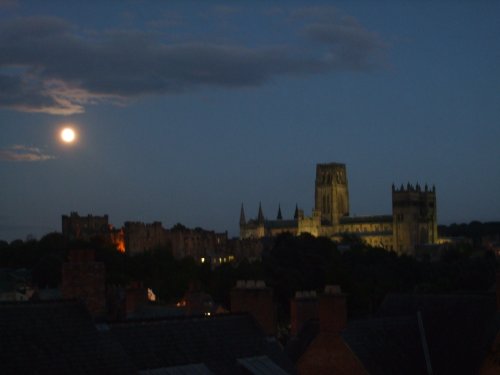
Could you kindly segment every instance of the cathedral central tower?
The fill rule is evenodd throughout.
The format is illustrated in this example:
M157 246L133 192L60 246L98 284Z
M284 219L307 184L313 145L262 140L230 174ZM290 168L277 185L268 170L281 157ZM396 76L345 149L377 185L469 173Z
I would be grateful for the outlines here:
M329 223L334 226L338 226L341 217L349 216L349 201L347 177L345 164L335 163L329 163L325 164L317 164L316 170L315 191L315 210L321 212L321 221Z

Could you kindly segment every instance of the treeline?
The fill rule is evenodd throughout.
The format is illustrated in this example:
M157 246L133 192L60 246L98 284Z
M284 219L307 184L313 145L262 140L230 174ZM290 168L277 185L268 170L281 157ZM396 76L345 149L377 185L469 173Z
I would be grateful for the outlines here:
M408 256L399 256L393 252L370 247L351 239L349 250L339 251L337 244L325 238L316 238L309 235L294 236L286 234L279 236L265 249L259 262L225 263L213 269L208 263L201 264L190 258L179 260L174 258L168 249L159 249L130 257L96 241L89 243L67 241L61 234L51 233L39 240L26 241L0 242L0 268L26 268L32 271L33 283L41 287L57 287L61 281L61 267L71 248L92 248L96 250L96 260L104 262L106 266L106 276L108 284L125 286L134 281L141 281L146 286L152 288L161 301L172 302L179 300L190 286L196 285L213 297L215 301L229 307L230 290L239 279L263 280L273 289L280 320L286 323L289 316L289 301L296 291L307 290L321 291L326 284L338 284L347 295L350 316L364 316L374 312L387 293L401 292L441 293L446 292L485 291L494 283L497 264L494 255L487 251L478 251L465 247L447 249L439 262L420 262Z
M472 240L473 244L477 246L481 245L484 237L495 237L500 238L500 222L487 222L483 223L478 221L473 221L467 224L464 223L460 224L442 225L438 226L438 233L440 237L464 237Z

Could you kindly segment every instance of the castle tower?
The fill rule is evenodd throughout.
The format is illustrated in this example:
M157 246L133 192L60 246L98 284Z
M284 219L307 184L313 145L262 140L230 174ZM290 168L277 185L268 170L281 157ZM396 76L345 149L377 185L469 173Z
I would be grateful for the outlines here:
M426 184L423 190L419 184L415 186L408 183L406 187L402 186L398 189L392 186L393 225L393 245L396 252L410 255L414 255L415 248L419 245L437 243L437 219L436 196L435 186L430 190Z
M338 225L341 217L349 215L349 201L347 177L345 164L335 163L330 163L326 164L318 164L316 168L315 193L315 210L321 212L321 220L329 222L335 227Z
M65 215L62 215L62 235L70 239L76 239L89 240L95 237L108 235L110 231L110 226L108 220L108 215L100 216L86 215L88 216L81 216L76 212L71 212L69 216Z

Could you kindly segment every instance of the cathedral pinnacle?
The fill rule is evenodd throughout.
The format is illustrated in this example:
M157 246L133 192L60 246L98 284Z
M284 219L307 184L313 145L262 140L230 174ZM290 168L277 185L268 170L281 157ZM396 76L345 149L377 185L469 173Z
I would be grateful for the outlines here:
M280 205L280 203L278 207L277 220L282 220L282 215Z
M263 223L264 221L264 217L261 205L261 202L259 202L259 208L257 221L260 223Z
M246 224L246 220L245 216L243 202L241 205L240 217L240 221L239 222L240 226L244 225Z
M298 205L296 204L294 216L294 219L297 220L299 216L299 212Z

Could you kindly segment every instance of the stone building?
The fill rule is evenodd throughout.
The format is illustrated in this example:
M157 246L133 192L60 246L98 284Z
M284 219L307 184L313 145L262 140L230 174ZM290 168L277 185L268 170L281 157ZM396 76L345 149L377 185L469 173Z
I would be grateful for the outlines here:
M109 233L111 227L108 221L108 215L100 216L89 215L85 216L81 216L76 212L71 212L69 216L64 214L62 217L62 234L69 239L73 239L90 240L98 235L105 236Z
M132 255L160 248L170 248L174 257L179 259L189 256L201 262L209 261L215 264L234 260L233 251L240 247L230 244L227 232L218 233L200 228L190 229L179 224L170 229L164 228L161 222L148 223L133 221L127 221L122 228L116 229L108 222L108 215L100 216L89 215L81 216L76 212L72 212L68 215L62 215L62 234L69 239L88 241L98 239L122 252Z
M141 222L133 222L127 221L124 225L124 231L125 249L128 254L132 255L146 251L152 250L166 246L167 242L166 234L161 222L155 222L148 224Z
M83 301L91 315L95 317L103 317L106 311L105 295L106 291L105 286L105 270L104 263L95 261L95 251L82 249L83 250L71 250L68 261L63 264L62 269L62 278L61 291L64 299L75 299Z
M116 229L108 222L108 215L98 216L91 215L81 216L76 212L71 212L70 215L62 215L62 234L67 238L71 240L78 240L89 241L97 239L115 247L121 252L125 252L124 234L123 229Z
M166 231L166 236L174 257L179 258L189 256L195 259L217 259L227 257L228 241L228 237L227 232L219 233L212 231L204 230L200 228L191 229L180 226L175 226L171 229Z
M434 187L430 188L426 185L422 188L419 184L415 186L409 184L400 188L392 187L392 215L382 215L355 217L349 216L349 195L347 175L345 164L335 163L317 164L316 169L314 208L311 217L306 217L301 209L296 208L293 219L283 220L280 207L276 220L266 220L259 204L258 218L246 221L243 204L240 215L240 239L273 237L284 232L288 232L297 235L308 233L315 236L325 236L339 241L344 237L355 236L372 246L382 247L403 254L414 254L416 248L423 244L437 244L437 223L436 192Z

